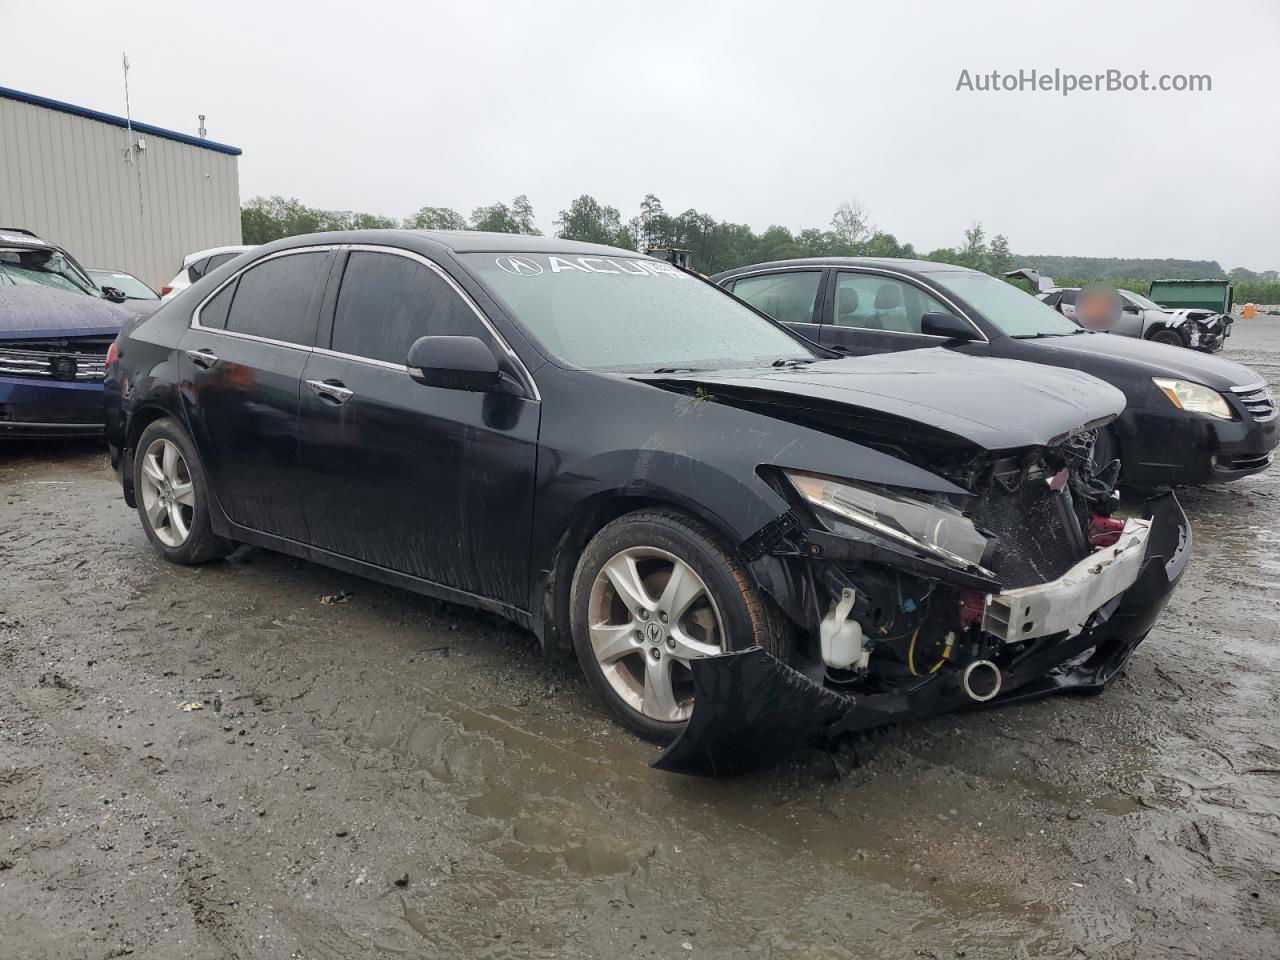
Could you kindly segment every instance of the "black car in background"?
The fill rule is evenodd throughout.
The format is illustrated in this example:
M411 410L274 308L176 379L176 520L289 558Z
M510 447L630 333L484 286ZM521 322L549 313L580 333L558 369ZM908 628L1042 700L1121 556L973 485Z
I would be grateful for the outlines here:
M839 359L693 275L626 250L547 238L464 232L361 231L297 237L268 244L202 277L153 315L126 325L107 373L107 433L125 493L156 550L175 563L202 563L251 543L499 614L535 632L550 651L575 651L591 685L631 730L671 745L658 763L668 770L725 774L768 763L789 747L914 715L1065 690L1101 690L1151 628L1190 556L1190 528L1171 493L1149 501L1144 517L1113 517L1112 469L1093 463L1095 433L1123 408L1121 393L1083 374L943 351Z
M1271 464L1278 437L1275 400L1261 376L1241 364L1172 346L1087 331L1025 292L998 278L954 265L908 260L835 257L761 263L718 274L712 280L750 304L823 345L856 356L943 346L966 355L1004 358L1084 371L1122 390L1128 403L1123 414L1100 435L1100 450L1122 461L1122 483L1135 489L1229 481L1262 471Z

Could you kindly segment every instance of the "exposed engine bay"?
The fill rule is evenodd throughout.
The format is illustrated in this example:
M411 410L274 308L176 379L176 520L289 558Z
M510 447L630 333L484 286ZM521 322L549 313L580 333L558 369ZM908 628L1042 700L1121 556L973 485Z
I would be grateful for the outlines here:
M728 712L742 714L744 690L779 711L772 724L753 723L752 733L767 726L771 738L825 739L899 719L998 700L1042 695L1073 684L1100 687L1121 666L1150 626L1099 642L1103 628L1150 566L1154 545L1150 518L1117 516L1119 462L1094 462L1096 431L1085 430L1052 445L991 453L954 450L930 468L968 493L955 495L877 487L783 470L773 480L792 502L792 510L757 544L757 567L794 580L786 594L806 597L806 609L786 611L803 628L789 666L763 653L729 654L694 665L697 707L689 729L658 762L665 769L724 774L750 768L757 753L735 747ZM1185 564L1190 534L1158 548ZM736 659L732 681L716 682L714 661ZM903 459L925 460L923 450L898 450ZM698 713L715 716L715 729L703 729ZM1163 561L1160 579L1181 574ZM1162 509L1181 512L1170 495ZM724 711L707 705L719 700L731 705Z

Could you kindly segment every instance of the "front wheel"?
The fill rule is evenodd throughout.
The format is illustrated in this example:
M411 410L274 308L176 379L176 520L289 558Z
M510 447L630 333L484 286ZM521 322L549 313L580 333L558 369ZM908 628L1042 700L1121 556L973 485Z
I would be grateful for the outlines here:
M165 559L178 564L198 564L227 555L234 547L233 543L218 536L212 530L205 473L194 446L177 422L170 418L162 418L148 425L139 439L134 458L134 484L138 512L148 538Z
M1172 330L1162 330L1153 334L1149 339L1153 342L1160 343L1172 346L1182 347L1184 344L1180 334Z
M590 684L626 727L647 739L664 744L679 735L694 709L691 660L758 644L782 659L788 655L790 634L782 617L754 585L745 568L707 524L675 510L655 509L626 514L602 528L587 546L577 566L570 594L571 625L575 651Z

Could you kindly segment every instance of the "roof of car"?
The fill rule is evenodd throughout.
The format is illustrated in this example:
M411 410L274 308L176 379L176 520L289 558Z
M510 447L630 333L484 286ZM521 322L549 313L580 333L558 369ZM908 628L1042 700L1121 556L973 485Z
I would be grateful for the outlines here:
M44 240L25 228L9 227L0 226L0 246L9 249L57 249L56 245Z
M828 257L799 258L754 264L722 272L710 277L714 282L744 273L763 271L778 268L790 268L807 266L818 267L871 267L917 274L945 272L976 272L962 266L916 259L832 256Z
M224 253L235 253L244 252L255 248L251 245L231 245L211 248L199 251L186 255L183 260L183 267L185 268L203 258Z
M646 256L633 250L554 237L474 231L371 229L320 233L296 236L276 241L269 245L272 250L311 244L369 243L411 247L423 240L445 247L455 253L473 253L494 252L636 257Z

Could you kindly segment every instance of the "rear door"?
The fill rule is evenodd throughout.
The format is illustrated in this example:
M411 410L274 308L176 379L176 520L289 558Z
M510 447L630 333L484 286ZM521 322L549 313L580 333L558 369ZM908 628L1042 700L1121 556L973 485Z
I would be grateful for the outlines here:
M321 300L334 255L332 247L307 247L266 257L235 277L202 304L180 344L179 361L187 418L214 492L230 520L256 531L306 542L307 535L299 490L305 485L299 471L298 404L302 375L314 344Z
M438 265L416 254L394 248L354 247L346 256L340 284L322 323L321 344L307 362L301 401L302 459L308 482L302 496L312 543L321 549L527 610L535 459L540 407L529 380L525 394L471 392L426 386L412 379L405 365L410 344L423 335L478 336L504 357L495 333L471 301Z
M826 271L820 268L778 271L738 277L728 287L735 295L776 320L786 324L800 334L814 341L819 341L823 284Z
M881 273L841 270L834 273L821 341L824 345L855 355L863 355L939 346L947 342L944 338L925 334L921 330L921 317L929 312L952 313L956 312L919 286L905 279ZM960 346L966 353L987 353L989 345L983 339Z

